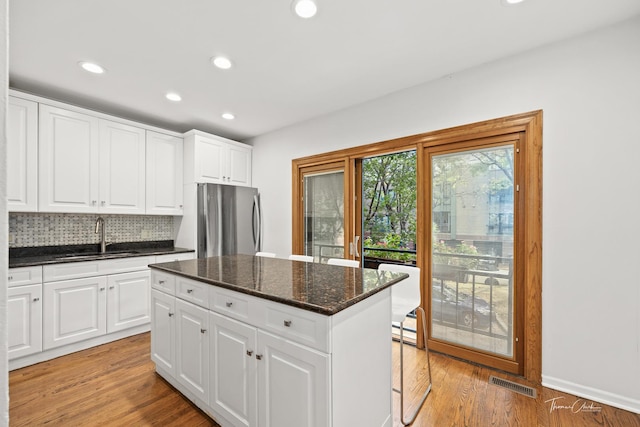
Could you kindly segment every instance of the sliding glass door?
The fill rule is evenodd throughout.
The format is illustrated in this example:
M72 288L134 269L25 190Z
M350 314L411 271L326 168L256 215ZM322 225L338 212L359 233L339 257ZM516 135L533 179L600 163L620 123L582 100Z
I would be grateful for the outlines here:
M519 335L515 333L517 306L516 244L518 229L518 187L515 180L517 176L517 147L520 136L516 135L428 149L430 224L429 268L431 273L429 306L431 339L455 349L452 353L465 354L480 353L511 362L516 361L516 341Z
M344 162L337 162L315 167L303 168L300 172L300 198L298 205L301 221L299 228L302 234L295 252L301 254L313 256L316 262L325 262L329 258L344 258L348 247L345 237L349 227L345 222L345 173Z

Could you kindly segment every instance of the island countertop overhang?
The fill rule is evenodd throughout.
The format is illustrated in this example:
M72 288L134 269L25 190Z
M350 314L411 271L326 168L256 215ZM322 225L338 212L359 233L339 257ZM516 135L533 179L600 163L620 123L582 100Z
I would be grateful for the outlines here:
M329 316L333 315L371 296L408 277L405 273L384 272L372 269L354 268L316 263L309 263L285 259L257 257L250 255L226 255L217 257L155 264L151 264L150 268L170 273L205 283Z

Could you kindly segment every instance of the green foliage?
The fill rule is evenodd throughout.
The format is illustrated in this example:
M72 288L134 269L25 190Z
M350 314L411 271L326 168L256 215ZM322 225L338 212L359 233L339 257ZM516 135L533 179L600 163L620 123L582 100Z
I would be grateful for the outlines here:
M432 224L432 242L433 264L450 265L462 267L468 269L473 269L477 267L478 263L478 259L473 258L449 256L445 255L435 255L438 254L450 254L455 255L459 254L464 255L478 255L478 251L476 247L463 241L455 245L449 245L443 240L438 240L435 235L438 232L436 224Z
M364 240L364 246L368 248L394 249L407 250L411 250L410 248L402 245L400 236L389 232L381 241L375 242L370 236ZM380 258L401 261L416 261L416 255L412 253L402 253L371 250L365 250L365 256L367 257Z
M372 243L389 243L389 236L396 235L405 245L414 244L416 238L416 151L397 153L363 160L363 209L364 235L370 238Z

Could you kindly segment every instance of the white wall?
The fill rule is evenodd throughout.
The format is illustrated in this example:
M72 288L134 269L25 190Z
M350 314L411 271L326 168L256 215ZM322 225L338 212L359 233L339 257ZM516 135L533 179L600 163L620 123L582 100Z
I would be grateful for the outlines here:
M291 159L314 154L540 109L544 110L543 174L543 383L551 388L562 389L601 402L640 412L640 271L635 267L640 261L640 133L637 128L640 118L640 17L630 21L576 38L473 69L253 139L253 180L261 190L266 228L264 250L286 255L291 251Z
M0 243L0 291L0 426L8 426L8 405L9 397L8 393L7 328L7 286L6 279L8 275L8 237L7 233L8 227L6 201L6 118L8 83L8 4L6 0L0 0Z

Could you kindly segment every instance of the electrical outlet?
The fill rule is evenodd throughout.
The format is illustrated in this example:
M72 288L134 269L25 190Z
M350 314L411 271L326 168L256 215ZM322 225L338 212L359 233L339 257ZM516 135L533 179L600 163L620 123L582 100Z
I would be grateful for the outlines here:
M148 230L142 230L141 233L141 238L146 239L151 237L151 232Z

